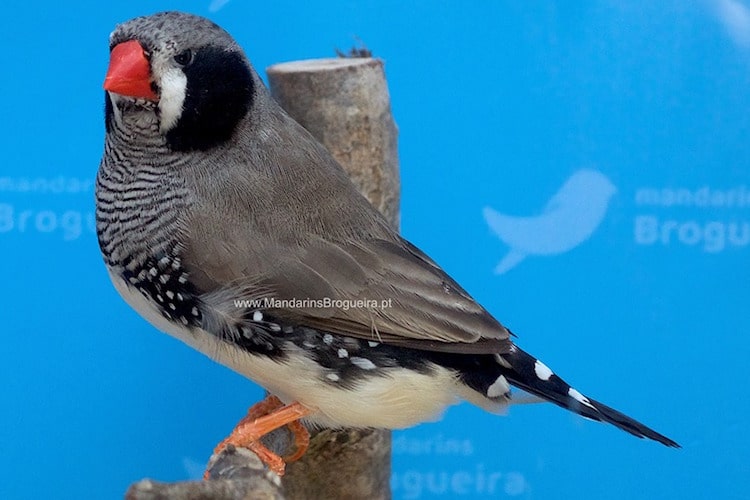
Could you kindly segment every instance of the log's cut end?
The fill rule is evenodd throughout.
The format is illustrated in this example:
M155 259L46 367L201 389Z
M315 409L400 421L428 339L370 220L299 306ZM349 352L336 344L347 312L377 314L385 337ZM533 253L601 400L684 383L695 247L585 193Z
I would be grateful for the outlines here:
M369 67L382 67L382 62L380 59L368 57L361 58L357 57L337 57L335 58L325 58L302 60L275 64L267 68L267 73L282 73L319 72L345 70L350 68Z

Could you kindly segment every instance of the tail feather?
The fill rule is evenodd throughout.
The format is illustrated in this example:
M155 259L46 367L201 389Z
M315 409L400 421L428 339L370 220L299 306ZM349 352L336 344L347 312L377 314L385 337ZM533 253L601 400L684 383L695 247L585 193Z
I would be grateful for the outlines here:
M502 373L512 385L573 412L590 419L609 423L639 438L648 438L670 447L680 448L679 444L637 421L610 407L583 395L555 374L543 363L525 352L516 347L508 353L500 355L498 360Z

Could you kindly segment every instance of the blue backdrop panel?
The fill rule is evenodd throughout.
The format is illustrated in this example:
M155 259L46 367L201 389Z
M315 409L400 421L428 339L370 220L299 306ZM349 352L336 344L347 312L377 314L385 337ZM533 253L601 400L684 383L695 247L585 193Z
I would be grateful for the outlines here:
M259 70L275 62L330 55L353 44L355 35L385 61L399 131L403 190L403 234L426 251L519 336L518 341L581 390L640 419L680 442L683 450L668 449L546 405L518 406L501 418L464 404L451 409L442 421L395 433L393 486L395 498L742 498L750 485L747 381L750 287L750 2L744 0L634 2L478 2L226 1L150 2L136 0L120 4L11 2L4 6L0 29L4 58L0 105L0 262L3 346L0 350L0 379L5 403L0 415L0 498L119 498L129 483L146 476L166 481L197 477L212 447L263 393L259 388L150 327L120 300L103 270L93 226L93 182L103 144L103 76L108 60L107 36L116 23L138 15L177 8L210 17L235 35Z

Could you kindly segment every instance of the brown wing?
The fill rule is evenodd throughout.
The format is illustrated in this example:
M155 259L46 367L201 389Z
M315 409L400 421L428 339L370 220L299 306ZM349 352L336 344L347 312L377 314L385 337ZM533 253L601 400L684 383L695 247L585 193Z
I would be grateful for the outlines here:
M304 248L290 245L285 248L278 240L271 244L254 242L252 255L244 259L237 259L237 249L249 246L232 245L225 234L223 238L207 238L194 247L205 249L201 256L192 255L189 261L196 262L194 278L200 289L216 291L217 287L226 289L219 296L225 301L247 298L257 299L267 297L297 304L272 310L272 314L321 330L365 339L427 350L485 353L503 353L510 347L509 332L436 264L416 247L396 236L394 240L374 239L336 243L313 237Z
M196 169L210 168L210 183L205 181L207 174L196 175L192 185L197 200L186 221L185 261L198 288L209 293L222 314L232 314L232 298L260 298L266 294L282 300L296 299L327 300L335 303L332 307L289 307L276 310L276 315L325 331L422 349L464 352L505 352L510 347L509 332L475 301L431 259L392 230L382 216L356 190L346 174L324 148L286 114L269 108L262 117L256 117L252 123L265 128L263 133L248 133L242 137L243 147L227 150L224 159ZM376 307L338 307L334 301L375 301Z
M371 307L336 308L323 314L312 311L303 317L305 324L329 331L421 349L464 352L505 352L509 346L509 332L425 254L405 240L396 241L376 240L363 243L346 245L337 248L359 265L355 275L362 285L356 294L346 285L353 275L338 276L328 270L337 267L340 261L326 260L327 252L314 250L308 254L305 263L319 275L325 276L331 288L341 297L369 303Z

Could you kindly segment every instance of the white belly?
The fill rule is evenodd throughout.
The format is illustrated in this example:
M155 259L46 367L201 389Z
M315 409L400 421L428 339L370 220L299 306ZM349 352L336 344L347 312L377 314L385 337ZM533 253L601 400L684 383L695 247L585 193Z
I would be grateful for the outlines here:
M356 427L405 428L425 421L438 419L446 407L457 402L462 397L476 402L477 394L456 380L454 372L436 365L430 374L424 374L401 368L387 368L387 375L360 378L354 388L344 388L324 381L325 369L307 357L301 349L290 342L285 362L277 362L265 356L251 354L234 346L199 328L183 327L166 319L148 299L118 276L110 272L113 284L124 300L156 328L184 342L195 349L257 383L287 403L297 401L315 412L305 420L326 427Z

